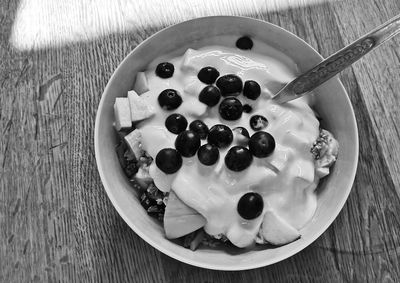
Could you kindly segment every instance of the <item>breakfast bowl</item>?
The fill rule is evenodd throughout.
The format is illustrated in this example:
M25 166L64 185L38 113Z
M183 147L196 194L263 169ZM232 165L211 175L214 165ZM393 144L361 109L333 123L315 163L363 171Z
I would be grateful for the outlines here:
M299 74L311 68L323 59L312 47L293 34L275 25L262 21L244 17L224 16L214 16L194 19L163 29L138 45L122 62L115 71L104 90L97 113L95 128L95 152L98 169L103 185L112 203L120 215L136 234L156 249L173 258L188 264L209 269L224 270L243 270L267 266L285 259L299 252L318 238L336 218L343 206L351 190L355 175L358 157L358 133L353 109L347 93L338 78L333 78L315 90L313 98L313 108L321 122L322 127L330 131L339 142L339 154L336 162L327 176L320 181L316 190L316 209L311 219L300 230L300 238L288 244L276 247L262 245L249 249L241 249L227 246L219 247L202 247L194 251L184 248L175 241L167 240L162 224L149 216L140 203L138 192L125 175L120 165L116 151L118 139L114 126L114 104L117 97L126 97L128 91L133 89L137 72L144 71L154 59L168 53L183 55L188 48L196 49L208 45L222 44L217 38L232 35L239 37L245 35L262 42L288 56L297 66L296 74Z

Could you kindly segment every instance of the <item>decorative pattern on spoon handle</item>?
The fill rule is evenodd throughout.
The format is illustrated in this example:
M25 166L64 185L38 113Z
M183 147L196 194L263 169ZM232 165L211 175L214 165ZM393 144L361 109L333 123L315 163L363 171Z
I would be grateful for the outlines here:
M376 43L375 39L372 37L366 37L368 38L363 38L355 42L346 48L334 54L299 77L292 82L291 81L293 91L296 95L300 95L313 89L317 86L325 82L356 61L374 48Z
M316 87L328 80L378 46L400 33L400 15L397 15L385 23L359 39L353 43L332 55L308 71L291 82L285 87L286 93L290 93L290 97L278 97L281 101L286 102L299 97L307 93Z

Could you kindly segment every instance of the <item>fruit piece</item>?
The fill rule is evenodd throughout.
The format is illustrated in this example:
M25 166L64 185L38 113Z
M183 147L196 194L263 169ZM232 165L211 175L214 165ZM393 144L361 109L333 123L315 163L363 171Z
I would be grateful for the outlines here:
M275 147L275 141L272 135L268 133L263 131L259 131L252 135L249 141L248 146L249 144L249 149L254 156L259 158L263 158L268 156L274 151Z
M244 36L240 38L236 41L236 47L243 50L248 50L252 48L253 46L253 42L250 37L246 36Z
M257 131L261 130L269 125L268 121L264 116L258 115L253 115L250 119L250 125L253 130L256 131Z
M271 244L276 245L283 245L294 241L300 238L300 234L295 228L290 225L273 211L269 210L265 212L262 225L259 233L259 237Z
M132 159L134 160L126 160L124 166L122 167L125 174L128 178L130 178L134 177L136 173L137 173L139 168L138 167L138 163L137 165L136 159Z
M167 174L173 174L177 172L180 168L182 165L182 158L180 154L177 150L170 148L165 148L161 150L157 153L156 160L156 164L158 168L162 171Z
M195 237L193 239L190 243L190 244L189 248L193 251L195 251L200 245L205 236L205 232L202 228L201 230L199 230L195 233Z
M126 167L127 159L125 155L126 150L127 152L128 146L127 148L127 143L121 140L116 147L116 151L119 162L122 168Z
M150 167L142 165L144 166L139 167L138 171L134 177L135 182L139 184L141 188L146 188L150 185L149 184L153 182L153 180L149 174L149 168Z
M177 137L175 141L175 147L183 157L191 157L195 155L197 151L197 150L200 146L200 138L198 134L190 130L186 130L186 131L181 132Z
M315 171L316 175L320 178L322 178L328 175L329 173L329 167L316 167Z
M131 114L131 121L134 122L143 120L148 118L155 114L155 110L153 106L149 103L141 96L138 95L135 91L131 90L132 91L128 91L127 98L128 96L130 106Z
M218 161L219 157L219 152L218 148L214 145L208 144L203 144L199 149L197 153L198 158L201 163L207 166L210 166L214 164Z
M302 148L307 151L310 147L310 143L309 139L305 136L298 132L292 131L286 131L280 141L280 143L283 145L290 148Z
M115 127L117 131L120 131L121 129L128 128L132 127L131 112L129 103L129 99L124 97L117 97L114 104L114 105Z
M160 77L161 78L169 78L173 76L174 70L174 65L168 62L163 62L159 64L158 64L155 71L156 75Z
M141 196L140 198L140 202L144 209L147 210L152 206L157 204L156 201L148 197L148 196L145 191Z
M183 91L184 93L194 97L198 98L198 97L200 93L203 89L205 87L203 83L199 81L196 77L193 76L184 87Z
M243 95L248 98L254 100L255 100L260 96L261 92L261 88L259 84L255 81L251 80L249 80L245 82L243 90Z
M197 73L201 66L199 66L199 60L195 60L199 57L196 56L199 52L193 49L189 48L188 48L186 52L184 54L182 60L181 69L186 73Z
M199 97L199 101L205 104L210 107L212 107L218 104L219 101L221 96L220 90L217 87L210 85L205 87L204 87L202 91L200 92Z
M260 216L262 212L264 207L263 198L257 193L253 192L249 192L249 193L244 194L240 199L237 206L237 210L240 216L245 219L248 220L254 219Z
M248 142L249 138L250 140L249 132L243 127L237 127L232 130L234 137L234 139L235 143L236 143L243 146L247 146Z
M248 113L249 113L253 110L251 106L249 104L245 104L244 106L243 104L243 112Z
M141 141L141 134L140 130L136 129L124 137L126 143L135 156L137 161L143 154L143 153Z
M243 110L242 105L240 101L234 97L229 97L227 98L226 98L220 103L219 108L219 112L221 116L223 119L232 121L233 120L237 120L241 117Z
M132 161L128 161L126 165L123 169L125 174L128 178L130 178L134 177L137 172L138 172L138 168L136 162Z
M169 192L171 188L171 185L176 175L172 174L168 174L164 173L161 169L159 169L157 165L153 162L149 167L149 173L152 178L155 185L160 191L165 192Z
M247 168L251 165L253 158L252 154L250 152L247 148L240 146L235 146L230 149L225 157L225 165L231 170L237 172L241 171Z
M205 67L200 70L197 76L200 81L206 84L213 84L219 76L219 72L214 68L209 66L207 67Z
M180 112L184 113L189 117L200 117L206 113L207 109L207 105L204 104L199 101L197 97L196 98L192 97L185 97L185 101L182 104L179 109Z
M183 115L174 113L167 117L165 124L166 128L171 132L175 134L178 134L185 130L188 124L187 120L186 119Z
M246 225L248 221L242 221L246 224L238 223L236 223L228 228L226 235L231 243L234 245L239 248L246 248L253 246L255 241L254 237L257 233L254 228L247 229L243 229L243 226Z
M223 96L234 95L234 96L238 95L242 91L243 85L241 78L236 75L232 74L222 76L217 80L216 84L218 88L219 88L222 95Z
M136 76L135 84L134 85L134 89L139 95L149 91L148 83L147 78L144 72L138 72Z
M262 160L264 164L272 170L277 173L283 170L289 166L292 162L294 153L293 149L277 144L276 143L273 153L267 157L263 159Z
M168 110L173 110L179 107L182 103L182 99L181 97L176 90L172 89L166 89L159 94L158 99L159 104L163 109Z
M220 148L224 148L229 146L232 143L233 139L233 134L229 127L226 126L226 125L218 124L212 127L209 132L208 137L208 143L213 144Z
M164 219L164 228L166 235L167 239L173 239L181 237L190 233L197 230L202 227L206 224L206 219L200 214L195 210L188 206L178 198L174 191L170 191L167 205L165 210Z
M291 163L289 166L290 166L291 176L295 176L293 186L296 187L297 185L301 187L305 187L314 182L315 176L315 169L314 161L309 159L299 159Z
M235 127L233 130L234 135L237 134L235 135L240 135L246 137L248 140L250 137L249 133L246 128L242 127Z
M190 123L189 128L191 130L199 135L200 139L204 139L208 137L207 136L209 132L209 130L207 126L203 121L199 120L195 120Z
M149 198L155 200L159 206L164 206L165 209L165 205L163 201L165 196L162 191L159 190L155 185L156 184L150 184L146 190L146 193Z
M338 151L339 145L337 141L329 131L321 129L319 135L317 139L314 143L311 152L315 160L316 167L325 167L329 168L336 160L338 155Z

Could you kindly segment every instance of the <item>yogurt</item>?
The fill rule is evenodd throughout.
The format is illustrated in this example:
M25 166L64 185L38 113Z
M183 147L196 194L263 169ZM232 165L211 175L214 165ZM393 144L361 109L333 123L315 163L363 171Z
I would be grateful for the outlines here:
M155 115L141 122L137 126L141 133L142 147L153 159L162 148L174 148L174 143L177 136L166 129L165 124L166 117L174 113L182 114L189 122L200 119L210 127L217 124L225 124L232 129L239 126L247 128L251 136L254 132L248 123L252 115L261 115L268 119L269 124L264 130L274 137L276 145L274 152L266 158L253 158L252 164L246 169L240 172L234 172L228 169L224 163L224 158L229 148L237 144L237 139L227 148L220 150L220 157L217 163L211 166L206 166L200 163L196 155L189 158L183 157L183 165L176 173L169 175L162 172L153 161L149 172L156 186L165 193L172 189L183 202L197 211L207 220L204 228L207 233L215 236L223 234L234 244L239 247L245 247L254 243L261 226L264 213L268 210L273 210L290 225L297 229L302 228L312 217L316 209L317 203L315 190L320 179L315 172L314 157L309 151L319 134L319 122L310 106L307 98L301 98L283 105L276 104L270 99L275 91L277 85L281 85L295 78L297 71L296 65L289 57L265 44L254 40L254 47L251 51L235 48L234 43L237 37L226 36L221 38L222 45L210 45L196 49L188 49L182 56L166 55L155 59L145 72L149 90L140 96L155 108ZM218 112L218 106L209 107L199 101L198 94L206 85L197 78L198 71L207 65L216 68L221 76L227 74L237 74L243 81L254 80L261 85L261 96L255 100L248 99L242 95L236 97L244 104L252 106L252 113L243 113L240 119L233 121L222 120ZM242 195L249 192L256 192L262 196L265 208L260 216L252 220L245 220L237 213L237 204ZM167 111L161 108L157 100L160 93L166 89L176 89L184 101L178 108L172 111ZM165 61L172 63L175 67L174 76L168 79L163 79L155 75L156 64Z

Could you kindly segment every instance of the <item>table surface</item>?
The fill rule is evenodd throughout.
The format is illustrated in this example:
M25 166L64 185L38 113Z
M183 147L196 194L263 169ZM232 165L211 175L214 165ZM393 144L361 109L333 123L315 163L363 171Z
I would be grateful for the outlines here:
M0 282L287 282L400 282L400 95L400 37L391 40L343 72L340 76L353 104L359 128L360 150L358 170L351 194L339 216L324 234L311 245L291 258L271 266L242 272L225 272L202 269L181 263L155 250L132 231L114 209L103 188L95 164L93 137L96 110L103 90L110 76L121 60L139 43L150 35L166 26L199 16L224 14L249 16L277 24L302 38L326 57L342 47L400 12L400 0L360 0L330 1L326 0L178 1L111 1L83 1L22 0L18 1L1 1L0 6L0 226Z

